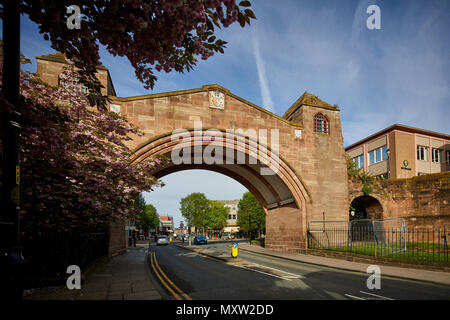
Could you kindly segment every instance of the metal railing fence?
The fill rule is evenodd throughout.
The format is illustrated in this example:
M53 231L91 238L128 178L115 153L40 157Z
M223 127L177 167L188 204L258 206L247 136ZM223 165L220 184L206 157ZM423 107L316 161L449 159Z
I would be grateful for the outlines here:
M66 273L67 267L71 265L78 265L83 271L98 259L108 255L108 236L106 232L62 232L42 235L35 235L32 237L25 237L23 240L23 255L28 262L26 270L26 283L27 287L44 286L64 283L68 276Z
M348 252L382 258L386 258L430 262L436 262L449 263L449 255L448 242L450 239L450 229L442 228L421 229L393 228L383 228L379 227L375 228L371 225L362 226L327 228L320 230L308 230L308 248L313 249L321 249L344 252Z

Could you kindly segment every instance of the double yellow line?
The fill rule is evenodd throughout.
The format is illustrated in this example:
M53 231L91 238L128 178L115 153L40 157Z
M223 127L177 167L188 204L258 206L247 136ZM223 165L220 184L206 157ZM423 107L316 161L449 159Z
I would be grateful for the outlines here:
M157 261L155 252L151 251L150 254L150 260L152 268L154 272L160 281L177 300L183 300L183 296L185 300L192 300L192 298L181 290L181 289L172 282L161 269Z

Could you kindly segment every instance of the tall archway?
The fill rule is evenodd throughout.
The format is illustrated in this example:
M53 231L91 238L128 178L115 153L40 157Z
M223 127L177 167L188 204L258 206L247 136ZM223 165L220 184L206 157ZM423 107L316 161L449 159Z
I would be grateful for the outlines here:
M371 196L367 195L357 196L351 203L350 208L350 220L365 219L383 219L383 208L379 200Z
M171 173L192 169L203 169L221 173L239 182L252 192L259 201L266 213L266 247L282 250L303 250L306 245L306 209L310 200L307 192L300 180L286 162L264 145L247 137L235 133L231 134L219 131L185 131L174 138L174 133L158 137L136 149L131 164L144 161L157 155L163 155L171 159L167 165L153 172L155 177L160 178ZM173 160L174 155L180 156L183 162ZM213 162L204 155L214 158ZM267 174L270 167L273 174ZM202 137L199 141L198 136Z
M199 169L189 169L167 174L160 178L165 187L154 188L152 191L143 193L145 200L153 205L160 214L173 216L174 226L175 230L183 222L183 227L187 227L189 222L182 213L180 200L194 193L199 193L204 194L207 199L211 200L222 201L223 204L230 207L230 211L227 217L227 225L224 227L223 232L238 232L237 219L237 206L238 202L243 196L249 190L239 182L221 173L209 170ZM220 234L220 230L218 228L215 233ZM195 228L190 231L195 232Z

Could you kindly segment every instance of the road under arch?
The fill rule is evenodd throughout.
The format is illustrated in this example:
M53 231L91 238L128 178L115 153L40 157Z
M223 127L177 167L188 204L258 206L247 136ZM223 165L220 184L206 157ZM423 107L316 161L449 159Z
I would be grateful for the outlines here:
M290 250L299 250L304 240L303 218L306 213L306 205L309 200L304 186L298 183L299 179L292 179L295 175L286 163L270 150L257 142L239 135L221 134L216 133L212 135L206 131L202 132L202 141L195 141L196 131L190 131L184 134L185 138L182 143L171 135L167 135L151 141L135 151L132 163L148 160L158 155L162 155L169 159L167 164L152 173L158 179L172 173L186 170L197 169L209 170L223 174L239 182L256 196L266 213L266 247L281 250L286 248L286 242L291 243ZM270 174L261 175L265 171Z

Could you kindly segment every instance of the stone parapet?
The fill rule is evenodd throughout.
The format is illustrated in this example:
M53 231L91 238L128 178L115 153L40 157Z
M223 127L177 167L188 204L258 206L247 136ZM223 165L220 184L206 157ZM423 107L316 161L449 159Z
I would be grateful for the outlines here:
M377 180L371 186L372 191L368 196L377 199L383 209L382 219L395 218L404 218L406 223L406 228L441 228L446 227L450 231L450 171L404 179L395 179ZM362 189L363 185L359 182L349 180L349 204L356 198L363 196Z

